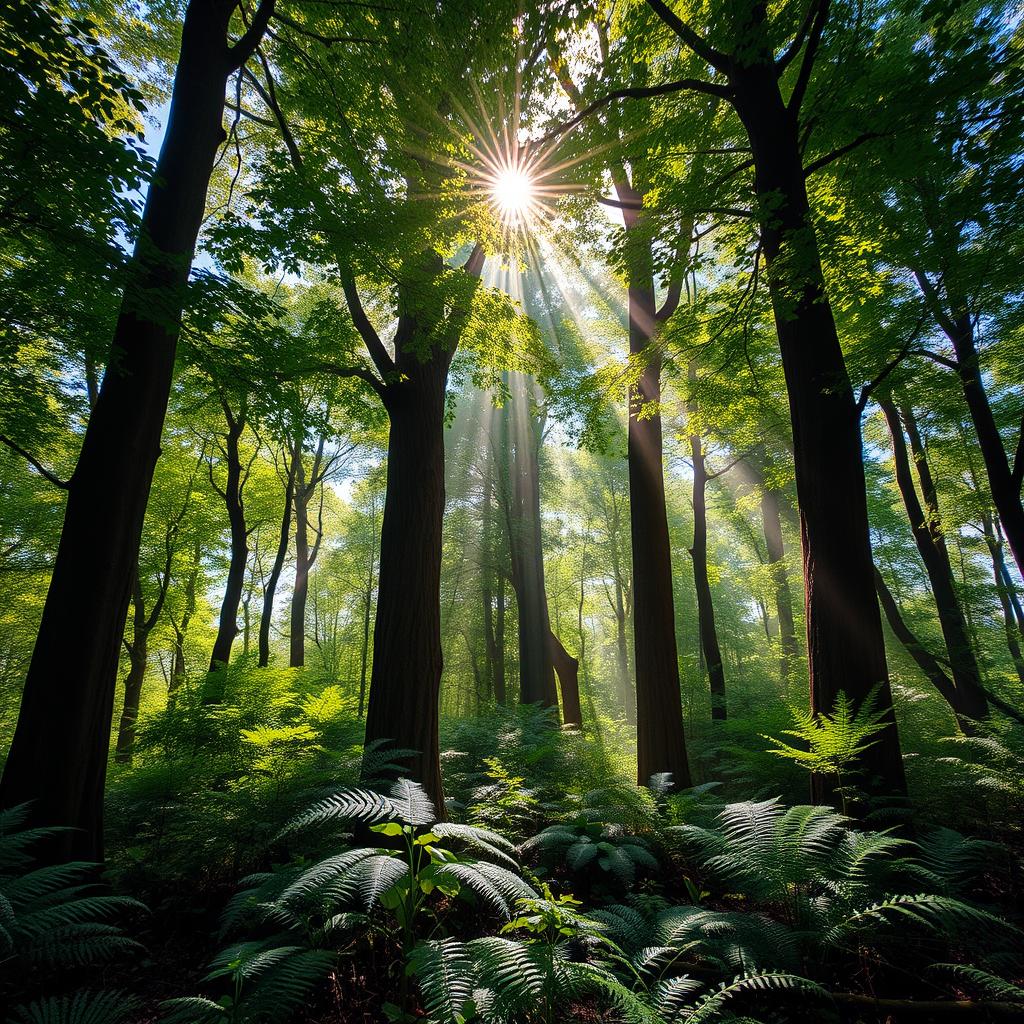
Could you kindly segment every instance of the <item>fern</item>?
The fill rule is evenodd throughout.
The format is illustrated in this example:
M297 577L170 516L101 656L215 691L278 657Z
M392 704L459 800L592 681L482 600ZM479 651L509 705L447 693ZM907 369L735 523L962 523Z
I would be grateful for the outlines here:
M138 1008L138 1000L116 991L102 991L96 992L80 991L71 996L49 997L13 1009L9 1024L126 1024Z
M428 1016L434 1021L443 1022L458 1021L469 1017L469 1006L473 998L475 973L473 961L465 945L454 938L422 942L415 947L409 956L409 970L416 977Z

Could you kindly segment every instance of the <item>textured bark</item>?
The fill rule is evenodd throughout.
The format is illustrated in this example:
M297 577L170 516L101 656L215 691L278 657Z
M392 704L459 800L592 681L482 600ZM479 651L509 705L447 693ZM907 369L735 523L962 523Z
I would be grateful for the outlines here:
M277 587L284 565L289 545L295 478L299 461L293 453L289 461L289 467L286 479L282 520L274 560L264 588L258 640L258 667L265 667L269 666L270 650L270 633Z
M796 113L785 105L767 41L764 7L754 7L740 33L764 42L743 58L730 61L728 73L734 104L752 145L755 195L762 212L761 240L790 406L797 491L800 508L811 710L830 712L841 690L858 705L876 688L888 722L873 745L861 757L858 783L869 795L906 797L906 784L888 675L870 546L859 415L827 296L807 197ZM814 779L813 797L820 802L832 797L825 779Z
M774 585L776 612L779 629L780 652L780 675L783 682L788 680L792 666L797 660L799 653L795 630L792 598L785 561L785 550L778 494L767 487L761 486L761 499L762 528L766 545L767 557Z
M620 177L616 184L618 198L633 208L623 210L627 235L632 234L628 272L629 353L644 359L645 366L636 385L629 390L628 453L633 594L634 654L638 758L638 783L645 786L653 775L668 773L678 789L691 786L683 726L672 579L671 553L664 485L662 420L660 411L662 362L660 352L651 344L656 334L656 309L651 244L638 206L644 197Z
M691 430L689 440L693 474L692 497L694 524L693 542L690 551L692 560L698 611L698 623L701 648L709 682L712 720L725 720L727 715L725 671L715 624L713 601L708 574L707 549L707 512L706 499L707 473L701 438ZM689 369L689 379L692 390L697 380L696 366L691 362ZM696 404L692 396L687 406L692 417L696 414Z
M978 666L955 585L952 568L938 516L937 497L923 445L912 413L907 406L903 423L894 404L888 398L879 398L878 403L886 419L893 447L895 475L917 548L924 563L936 606L954 682L953 706L960 718L983 720L988 712ZM908 425L923 495L928 507L926 514L915 489L903 431L904 422Z
M442 669L440 633L440 577L445 490L444 473L444 404L448 362L443 353L436 353L430 363L415 365L418 357L410 355L406 381L389 386L386 404L390 419L386 493L381 534L377 609L373 640L373 658L365 734L366 742L389 741L399 748L417 751L406 761L412 777L422 783L443 817L444 807L438 747L438 702Z
M190 269L216 152L224 137L222 122L226 78L247 54L229 51L227 31L235 0L192 0L187 8L167 127L143 214L140 237L126 271L126 283L107 366L68 493L63 529L12 743L0 785L0 807L31 802L30 824L75 827L50 844L44 857L102 860L102 805L119 652L135 562L171 384L185 284ZM68 672L67 651L75 651L75 672Z

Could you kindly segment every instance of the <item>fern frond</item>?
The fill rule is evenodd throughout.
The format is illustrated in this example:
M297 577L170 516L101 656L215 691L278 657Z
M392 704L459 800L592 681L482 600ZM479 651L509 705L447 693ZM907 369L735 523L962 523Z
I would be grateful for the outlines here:
M1019 1003L1024 1008L1024 988L979 968L970 965L941 963L933 965L928 969L932 972L947 975L955 979L958 984L973 989L987 999L1011 1003Z
M421 784L408 779L399 779L390 790L389 796L394 809L395 816L404 823L415 826L429 826L437 820L437 814L432 802Z
M139 1004L136 999L117 991L80 991L71 996L45 998L24 1006L13 1008L10 1024L125 1024L138 1008Z
M355 788L342 790L317 802L295 817L282 829L276 838L281 838L294 832L331 822L360 821L370 825L399 816L399 811L391 799L372 790Z
M419 943L412 951L409 957L409 970L416 977L428 1016L441 1024L457 1020L464 1016L469 1002L473 999L475 976L474 964L465 944L450 938Z

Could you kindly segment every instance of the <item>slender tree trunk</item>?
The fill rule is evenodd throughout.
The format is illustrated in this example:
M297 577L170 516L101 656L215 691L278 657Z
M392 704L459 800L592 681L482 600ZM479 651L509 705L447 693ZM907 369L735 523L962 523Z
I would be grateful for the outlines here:
M761 499L762 526L768 561L774 584L776 611L779 628L780 652L780 675L783 683L788 681L792 665L796 662L799 653L795 630L792 599L786 567L782 524L778 494L767 487L761 486Z
M694 519L693 543L690 552L692 560L698 611L698 622L701 647L709 678L712 720L725 720L727 716L725 672L715 624L713 603L708 574L707 551L707 523L706 494L707 474L701 438L691 430L689 437L693 478L692 500ZM696 385L696 365L690 362L689 377L691 389ZM688 404L691 417L697 412L695 402L692 397Z
M937 499L925 453L915 422L908 408L907 418L914 441L914 456L929 512L927 516L918 498L914 485L900 416L891 400L879 397L878 403L886 419L893 445L895 476L918 550L924 563L935 602L948 656L955 688L955 708L959 716L977 721L985 719L988 712L979 670L956 589L952 569L938 517Z
M731 62L729 76L736 109L750 139L755 171L755 192L762 214L761 241L788 394L793 432L795 474L800 509L811 704L812 712L831 712L841 691L859 706L875 688L888 724L860 758L858 786L870 795L906 797L906 784L888 674L871 554L859 415L827 295L807 199L796 113L785 106L770 51ZM746 27L753 39L765 39L764 8L755 8ZM832 798L827 779L814 779L813 796L819 802Z
M982 518L984 534L993 564L993 573L996 590L1003 616L1007 646L1019 680L1024 684L1024 660L1020 647L1021 634L1007 585L1007 574L1003 552L1002 542L997 536L990 516L986 513Z
M248 537L242 491L244 486L239 444L246 423L246 413L244 405L237 417L226 403L222 402L228 427L225 437L226 483L221 494L225 502L230 526L230 555L228 572L219 617L218 628L212 652L204 698L207 703L218 703L223 699L226 671L229 664L234 640L239 631L238 616L248 559Z
M184 646L190 624L196 608L196 595L202 549L198 536L194 543L192 565L184 587L185 602L180 623L175 628L175 643L173 664L168 692L170 704L176 691L184 680L186 675L186 664Z
M131 643L126 645L129 656L129 670L124 682L124 697L115 750L115 760L122 764L130 764L132 760L141 695L148 658L148 630L141 582L136 571L133 581L132 592L133 634Z
M444 435L445 396L448 360L437 351L429 362L407 368L408 380L388 386L386 404L390 417L386 496L381 534L379 579L371 681L366 722L366 742L391 741L399 748L417 751L408 761L412 776L423 784L441 815L445 815L438 747L438 704L442 666L440 635L440 575L445 494Z
M1021 495L1023 465L1011 465L984 386L974 334L973 320L968 313L962 312L948 325L947 332L956 353L958 372L964 396L976 434L989 481L990 492L1019 571L1024 572L1024 506Z
M181 308L216 152L225 136L222 123L226 78L249 53L229 49L227 31L235 0L192 0L187 8L167 128L143 214L140 237L126 271L125 291L105 374L68 493L63 529L14 735L0 786L0 807L30 802L30 824L72 826L76 829L54 840L44 857L102 860L102 804L119 653L135 562L172 379ZM68 672L67 651L75 651L75 672Z
M292 509L296 473L300 459L293 453L290 461L285 490L284 507L275 558L264 589L258 641L258 667L265 667L269 666L270 648L270 632L277 586L282 572L289 544Z
M376 548L376 520L375 515L370 532L370 556L365 587L363 594L363 613L362 636L360 659L360 676L358 717L362 718L364 714L369 650L371 611L375 578L377 553Z
M506 583L504 575L500 573L497 576L497 582L495 616L495 654L493 684L495 700L499 707L507 704L506 686L505 643Z
M294 491L295 541L295 578L291 604L290 627L290 667L300 667L304 666L306 606L309 584L310 550L308 531L308 500L310 496L302 463L301 451L297 449L298 468L296 486Z

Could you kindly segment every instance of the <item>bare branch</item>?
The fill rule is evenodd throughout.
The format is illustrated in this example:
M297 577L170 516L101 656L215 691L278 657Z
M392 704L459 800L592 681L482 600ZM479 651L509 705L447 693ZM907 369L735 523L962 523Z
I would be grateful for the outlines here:
M647 0L648 5L669 28L696 54L717 70L724 73L728 65L728 58L722 53L713 48L695 31L673 12L663 0Z
M51 484L63 490L69 490L71 482L63 480L43 465L28 452L6 436L0 434L0 442L22 457L42 476Z
M830 7L830 0L819 0L796 82L786 108L794 115L798 115L804 99L829 13Z
M270 18L274 12L275 0L261 0L259 5L246 31L233 46L229 47L228 53L229 69L234 70L241 68L256 50L266 31Z

